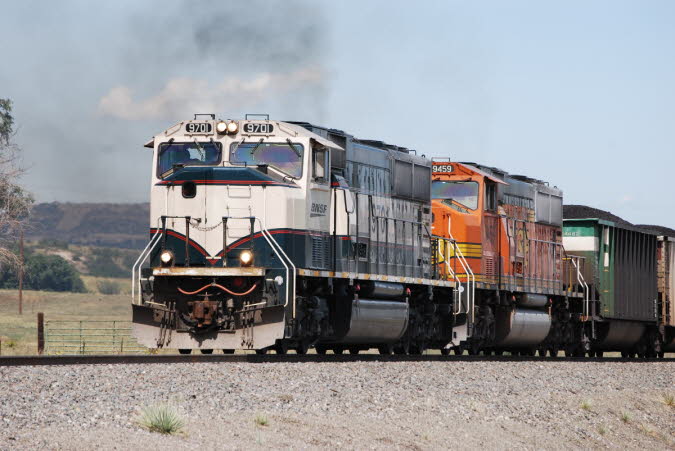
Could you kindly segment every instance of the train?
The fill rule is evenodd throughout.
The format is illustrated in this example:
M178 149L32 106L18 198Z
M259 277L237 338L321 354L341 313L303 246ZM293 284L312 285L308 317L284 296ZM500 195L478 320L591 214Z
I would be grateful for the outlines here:
M419 354L432 349L444 354L488 354L601 356L606 352L621 352L624 357L658 357L675 350L675 319L673 312L675 281L675 235L600 217L564 214L562 190L545 182L476 163L427 158L412 149L357 137L343 131L305 122L272 120L268 115L250 115L233 120L198 114L169 127L144 144L152 151L149 240L132 269L132 331L139 343L149 348L177 349L180 353L249 350L260 353L354 353L375 349L381 354Z

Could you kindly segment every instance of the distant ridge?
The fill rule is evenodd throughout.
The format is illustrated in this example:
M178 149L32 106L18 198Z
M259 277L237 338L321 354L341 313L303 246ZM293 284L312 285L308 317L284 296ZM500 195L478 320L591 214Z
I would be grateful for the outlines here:
M149 203L122 204L104 203L67 203L53 202L36 204L33 209L30 227L26 231L26 237L30 240L38 240L49 239L63 241L70 244L114 247L132 249L141 249L147 244L149 237Z

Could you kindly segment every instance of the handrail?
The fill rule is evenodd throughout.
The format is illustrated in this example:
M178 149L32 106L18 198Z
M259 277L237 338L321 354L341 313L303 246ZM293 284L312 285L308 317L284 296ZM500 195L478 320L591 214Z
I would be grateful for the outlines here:
M296 278L297 270L291 259L286 254L283 249L264 226L260 218L254 217L260 225L262 235L268 243L284 266L286 270L286 299L283 307L287 307L291 294L293 298L293 319L296 317L296 303L295 296ZM281 254L292 267L293 273L293 293L290 293L289 272L288 266L281 257Z
M584 300L583 315L585 319L588 319L590 311L590 300L589 289L587 284L580 270L580 266L578 263L581 257L573 257L569 256L567 257L574 267L576 271L577 282L584 288Z
M138 282L140 285L140 277L141 267L147 258L154 249L159 241L163 234L161 233L155 233L155 234L148 243L141 253L136 261L132 267L132 282L131 280L132 287L131 294L132 300L132 304L135 304L136 298L135 294L136 282L136 273L138 269ZM141 290L139 285L139 299L137 304L140 305L140 300Z
M456 253L459 257L458 259L460 262L467 275L467 298L468 302L467 309L470 311L466 312L471 316L471 324L473 324L475 319L474 305L475 297L475 276L463 254L458 245L456 248ZM449 235L451 239L456 242L456 241L450 232ZM468 280L471 279L471 282Z

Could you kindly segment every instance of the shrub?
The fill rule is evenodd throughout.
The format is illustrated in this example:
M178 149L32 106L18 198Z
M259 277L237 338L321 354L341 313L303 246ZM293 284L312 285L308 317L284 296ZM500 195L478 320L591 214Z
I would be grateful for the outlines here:
M89 257L87 265L89 274L98 277L129 277L131 271L121 267L115 262L115 259L120 257L118 250L106 248L93 248Z
M115 295L120 293L120 286L117 282L109 280L99 280L97 283L97 288L99 293L109 295Z
M140 426L151 432L156 432L164 434L175 434L180 432L184 426L184 421L176 409L168 404L157 404L159 405L147 406L142 409L140 416L137 421Z
M24 268L24 289L58 291L85 292L86 290L83 282L79 274L69 262L57 255L30 254L26 256ZM0 287L14 289L18 288L18 279L16 269L4 266L0 272Z

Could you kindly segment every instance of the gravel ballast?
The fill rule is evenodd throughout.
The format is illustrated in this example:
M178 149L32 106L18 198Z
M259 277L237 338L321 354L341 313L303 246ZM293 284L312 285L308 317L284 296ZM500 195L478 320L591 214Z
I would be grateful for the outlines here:
M675 362L569 362L548 360L519 362L461 362L223 363L124 365L85 365L50 367L0 367L0 449L163 449L334 448L383 449L400 448L437 449L441 448L534 449L602 448L667 449L675 448L675 407L667 405L668 395L675 395ZM143 430L135 421L141 407L166 402L174 405L187 423L181 434L168 436ZM265 418L266 426L254 419Z

